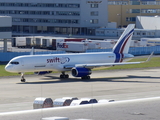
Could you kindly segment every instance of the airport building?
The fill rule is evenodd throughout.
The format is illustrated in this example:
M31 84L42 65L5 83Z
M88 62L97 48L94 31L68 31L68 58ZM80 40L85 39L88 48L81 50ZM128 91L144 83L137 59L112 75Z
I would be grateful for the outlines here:
M1 51L6 52L7 50L7 39L11 39L12 35L12 18L8 16L0 16L0 40L3 41L4 44L2 45L4 46L1 50L0 48L0 53Z
M117 23L117 27L125 27L129 24L134 23L135 25L136 21L136 17L139 16L160 16L160 0L108 0L108 14L109 22L115 22ZM140 18L140 22L142 22L141 20Z
M160 30L160 16L137 16L136 19L136 27L140 29L145 29L156 30L154 31Z
M80 35L84 35L86 34L91 35L95 34L95 28L103 27L107 27L108 23L108 14L107 9L108 11L107 5L108 1L106 0L0 0L0 15L11 16L12 16L12 21L13 27L12 25L13 36L21 36L39 34L39 33L48 34L52 35L53 34Z

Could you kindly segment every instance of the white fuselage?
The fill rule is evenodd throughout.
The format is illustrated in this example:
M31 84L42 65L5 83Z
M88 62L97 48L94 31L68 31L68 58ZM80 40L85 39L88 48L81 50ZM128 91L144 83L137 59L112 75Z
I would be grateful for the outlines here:
M92 64L101 63L114 63L116 58L116 56L114 53L110 52L100 52L98 53L83 53L65 54L56 54L38 55L29 55L16 57L14 58L7 64L5 69L10 72L26 72L51 71L55 70L62 71L67 71L67 69L64 69L64 66L69 66L73 67L77 64L83 64L94 63ZM17 62L17 64L14 64L14 62Z

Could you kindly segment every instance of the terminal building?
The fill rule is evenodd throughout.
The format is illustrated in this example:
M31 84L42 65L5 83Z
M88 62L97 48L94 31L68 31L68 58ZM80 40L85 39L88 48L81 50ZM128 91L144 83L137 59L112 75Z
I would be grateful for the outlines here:
M65 35L71 37L73 36L71 35L83 37L86 35L87 38L100 38L113 37L118 38L124 30L123 27L125 27L129 24L136 24L136 28L138 28L135 33L133 37L139 38L144 37L160 37L160 27L159 22L153 22L154 24L147 23L147 19L142 16L158 16L156 17L152 18L158 20L160 17L158 17L160 15L160 0L117 0L33 0L35 1L27 0L0 0L0 15L5 16L12 16L12 37L25 36L53 36L57 35L60 36ZM146 25L152 25L152 27L145 28ZM117 29L117 27L121 28L123 29Z
M33 35L41 33L42 34L60 34L73 35L71 34L78 35L83 35L87 34L90 35L94 35L95 33L95 28L103 27L107 27L108 25L108 13L107 0L0 0L0 15L10 16L12 17L12 21L13 27L12 25L13 36L18 36Z

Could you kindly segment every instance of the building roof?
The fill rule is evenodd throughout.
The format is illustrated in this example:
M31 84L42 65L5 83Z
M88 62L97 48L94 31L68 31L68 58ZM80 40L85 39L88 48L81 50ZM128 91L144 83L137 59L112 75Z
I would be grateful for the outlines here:
M149 29L152 30L150 29L155 30L160 29L160 21L159 23L160 19L160 16L137 16L136 21L136 27L140 29Z

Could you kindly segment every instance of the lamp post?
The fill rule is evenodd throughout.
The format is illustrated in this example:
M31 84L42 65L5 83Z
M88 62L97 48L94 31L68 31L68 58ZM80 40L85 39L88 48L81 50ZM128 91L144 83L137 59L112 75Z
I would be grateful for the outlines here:
M83 33L87 35L87 21L89 20L85 20L85 27L83 28L85 28L84 32L86 33Z
M69 37L73 36L72 35L72 20L71 18L70 27L70 32ZM73 14L70 12L69 15L70 16Z
M140 25L141 23L141 0L139 0L140 4Z
M117 23L117 24L118 29L121 25L121 21L120 23L121 18L120 20L121 15L119 14L117 14L117 20L118 18Z

